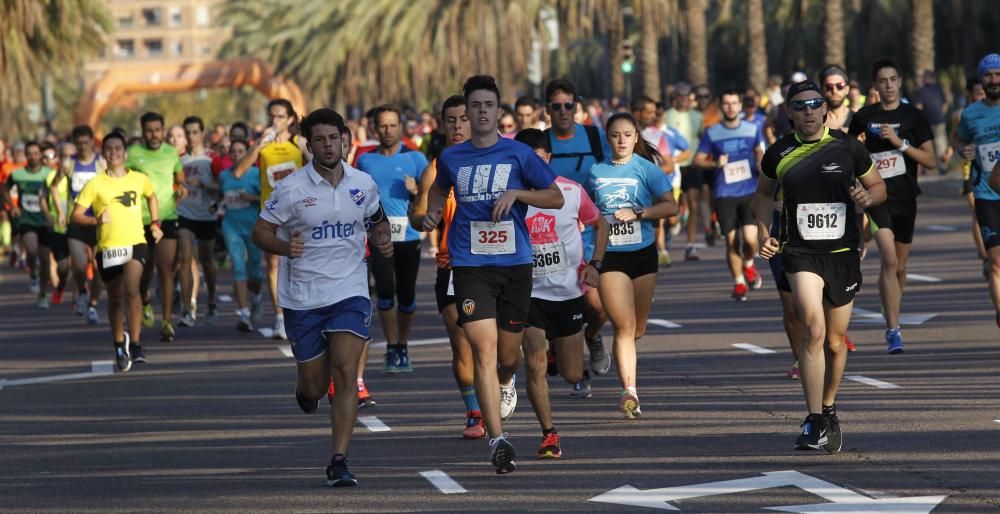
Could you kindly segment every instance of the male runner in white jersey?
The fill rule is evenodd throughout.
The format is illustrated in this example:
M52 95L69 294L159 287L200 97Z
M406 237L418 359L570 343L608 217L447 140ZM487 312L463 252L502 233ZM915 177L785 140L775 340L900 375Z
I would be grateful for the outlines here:
M583 283L589 288L596 288L609 236L610 226L581 185L565 177L557 177L556 182L565 200L561 209L539 209L529 206L526 219L532 242L533 268L532 299L522 345L528 377L527 386L528 395L542 429L542 441L538 454L538 458L558 458L562 456L559 434L554 427L546 375L547 361L546 351L549 343L555 346L560 374L571 384L581 383L585 373L582 367L584 341L583 332L585 303ZM525 128L514 139L528 145L547 163L551 154L548 138L541 130ZM584 265L583 243L580 231L581 223L595 228L593 259Z
M76 308L75 313L79 316L86 314L88 324L94 324L98 322L97 304L104 284L95 268L91 268L93 275L91 279L86 278L88 266L94 263L95 256L94 249L97 243L97 231L95 227L83 226L72 222L68 225L67 236L71 259L71 270L77 289ZM87 183L99 173L105 171L107 167L106 163L95 150L93 130L88 125L82 125L74 128L70 136L78 153L66 163L69 180L69 202L74 202Z
M475 384L490 440L491 460L498 475L515 471L514 450L502 430L502 418L510 416L516 403L514 373L519 365L521 336L530 305L532 262L530 239L524 217L527 206L559 209L563 204L563 197L554 181L555 175L526 145L498 136L497 123L501 111L499 90L493 77L481 75L468 78L463 88L471 127L471 140L445 149L438 160L438 176L428 195L428 208L422 228L428 232L438 226L448 190L454 185L457 205L448 243L452 265L456 302L460 306L459 321L472 346L475 365Z
M365 241L368 234L376 248L388 257L393 253L389 226L380 204L378 189L370 177L342 162L341 134L345 127L343 118L333 110L323 108L310 113L302 122L303 133L313 157L311 161L278 184L253 229L253 242L262 249L280 257L278 304L285 309L286 326L294 356L298 363L297 401L304 412L313 414L333 377L336 391L331 412L333 458L326 470L328 486L355 486L357 481L347 468L346 456L357 413L356 380L358 361L369 335L371 309L365 265Z

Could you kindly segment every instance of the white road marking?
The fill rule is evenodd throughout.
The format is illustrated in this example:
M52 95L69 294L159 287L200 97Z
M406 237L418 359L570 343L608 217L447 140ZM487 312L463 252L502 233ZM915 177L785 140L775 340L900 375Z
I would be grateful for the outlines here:
M218 296L218 300L223 303L229 303L233 301L233 297L229 295L225 294L222 294Z
M930 225L926 227L928 230L940 232L953 232L957 230L955 227L946 225Z
M425 478L440 491L444 494L458 494L465 493L468 491L442 471L434 469L436 470L423 471L419 474Z
M997 420L993 420L995 421L993 422L1000 423L1000 419L995 419Z
M674 322L662 319L648 319L647 324L659 326L665 328L671 329L676 328L680 328L683 326Z
M843 378L882 389L899 389L901 386L887 382L859 375L847 375Z
M286 357L292 358L294 355L291 349L287 344L282 344L284 345L278 345L276 346L279 351Z
M907 279L916 281L921 282L934 283L938 283L942 282L942 279L936 277L911 273L907 273Z
M411 340L407 342L407 346L418 346L438 344L444 343L448 343L449 339L446 337L442 337L438 338L420 339L415 340ZM380 342L378 343L371 343L369 347L376 348L382 348L386 347L387 342Z
M114 365L113 361L101 360L103 361L92 361L91 367L91 371L29 378L9 380L5 379L0 379L0 390L6 387L37 384L80 379L102 376L108 376L114 374Z
M773 354L777 352L770 349L747 343L736 343L731 346L741 349L749 351L756 354Z
M364 425L372 432L386 432L392 430L375 416L361 416L363 417L358 417L358 421Z
M885 320L881 313L860 307L855 307L852 314L853 316L852 321L856 323L867 324L884 324ZM900 325L920 325L937 316L937 313L918 313L916 314L901 314L900 319Z

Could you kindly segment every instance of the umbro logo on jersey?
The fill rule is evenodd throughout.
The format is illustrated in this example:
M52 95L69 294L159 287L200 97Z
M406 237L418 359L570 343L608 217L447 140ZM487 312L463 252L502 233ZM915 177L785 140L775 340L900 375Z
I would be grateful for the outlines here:
M303 204L307 207L312 207L316 205L317 199L318 198L312 197L308 197L304 199L303 200Z
M845 292L850 292L858 287L858 283L856 282L845 288Z
M840 165L836 163L828 163L830 164L821 165L821 169L822 169L824 173L838 173L842 171Z
M362 204L366 196L366 191L358 189L349 189L349 193L353 202L358 206Z
M131 207L136 204L137 194L135 191L127 191L114 198L125 207Z

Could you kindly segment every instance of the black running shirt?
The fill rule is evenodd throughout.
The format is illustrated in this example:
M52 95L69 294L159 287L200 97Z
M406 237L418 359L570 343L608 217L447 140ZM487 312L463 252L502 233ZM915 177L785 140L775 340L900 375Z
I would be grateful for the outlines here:
M830 130L824 126L822 137L818 141L802 142L794 131L782 137L766 150L762 162L762 177L778 182L784 198L781 213L781 229L778 236L783 254L825 254L856 250L860 243L860 233L855 214L855 205L849 189L862 177L874 169L869 153L859 141L838 130Z
M880 137L880 126L887 123L894 128L899 138L907 140L911 146L919 148L922 144L933 139L933 134L925 114L911 104L901 103L895 110L885 111L880 104L874 104L863 107L852 118L848 131L850 135L856 137L862 133L866 134L864 143L886 185L888 199L912 199L920 194L917 178L918 162L901 152L887 140Z

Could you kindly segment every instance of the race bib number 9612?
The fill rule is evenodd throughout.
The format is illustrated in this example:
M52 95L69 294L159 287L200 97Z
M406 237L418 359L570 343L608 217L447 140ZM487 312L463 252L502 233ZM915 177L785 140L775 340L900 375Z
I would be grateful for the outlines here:
M796 215L798 231L804 240L832 240L841 238L844 234L847 220L847 207L845 203L807 203L798 205Z

